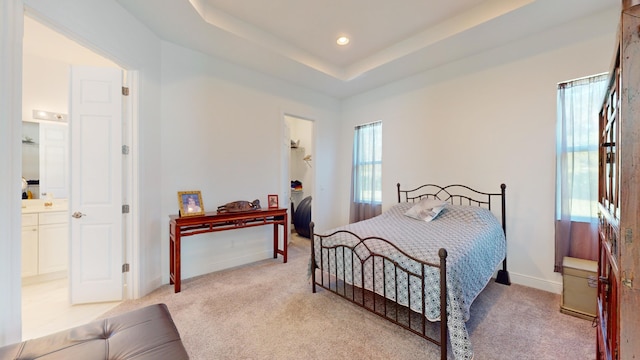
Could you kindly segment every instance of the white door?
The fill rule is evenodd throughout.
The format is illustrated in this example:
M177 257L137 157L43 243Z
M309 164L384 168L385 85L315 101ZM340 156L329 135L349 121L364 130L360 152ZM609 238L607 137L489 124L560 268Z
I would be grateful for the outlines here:
M123 243L122 238L122 108L122 70L113 68L98 68L79 66L72 66L71 73L70 118L69 123L71 138L70 154L71 160L71 178L69 211L71 215L70 223L71 235L70 290L72 304L121 300L123 295L122 274Z

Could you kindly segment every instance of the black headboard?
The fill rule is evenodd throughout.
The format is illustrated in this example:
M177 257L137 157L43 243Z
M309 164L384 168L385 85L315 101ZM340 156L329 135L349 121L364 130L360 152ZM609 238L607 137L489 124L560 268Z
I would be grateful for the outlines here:
M402 190L400 183L397 183L397 192L398 202L416 202L423 198L431 198L449 202L454 205L467 205L484 207L490 210L494 209L499 206L502 227L506 238L506 186L504 183L500 185L501 192L491 193L476 190L465 185L455 184L445 186L441 186L433 184L426 184L410 190ZM499 271L496 281L500 283L509 285L510 283L505 257L503 264L503 269Z

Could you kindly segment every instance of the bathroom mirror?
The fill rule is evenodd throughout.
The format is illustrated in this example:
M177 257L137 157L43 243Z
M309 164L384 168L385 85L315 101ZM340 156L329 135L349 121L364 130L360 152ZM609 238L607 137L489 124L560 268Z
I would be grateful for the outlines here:
M22 191L25 193L21 196L25 198L27 192L30 191L33 198L39 198L39 187L38 183L40 178L39 173L40 164L39 155L39 145L40 141L39 136L39 123L35 122L23 121L22 124L22 177L28 181L28 188Z
M67 198L69 181L68 138L68 128L67 123L56 123L48 121L39 122L23 121L22 142L22 176L28 181L28 187L21 196L28 199L30 193L32 199L47 198Z

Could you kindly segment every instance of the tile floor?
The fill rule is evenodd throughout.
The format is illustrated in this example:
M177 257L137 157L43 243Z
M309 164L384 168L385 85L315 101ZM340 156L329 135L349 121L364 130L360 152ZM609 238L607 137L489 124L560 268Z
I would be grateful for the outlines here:
M39 337L92 321L105 312L120 304L120 302L113 302L77 305L70 305L68 283L67 279L60 279L22 286L22 336L23 340Z

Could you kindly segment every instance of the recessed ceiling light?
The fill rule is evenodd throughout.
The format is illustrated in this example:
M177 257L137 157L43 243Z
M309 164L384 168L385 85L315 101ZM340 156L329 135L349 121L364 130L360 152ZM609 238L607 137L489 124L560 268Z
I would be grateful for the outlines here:
M350 42L349 38L345 36L340 36L336 41L338 45L346 45Z

